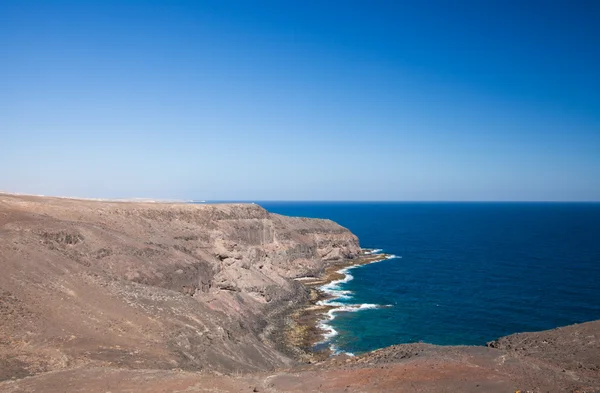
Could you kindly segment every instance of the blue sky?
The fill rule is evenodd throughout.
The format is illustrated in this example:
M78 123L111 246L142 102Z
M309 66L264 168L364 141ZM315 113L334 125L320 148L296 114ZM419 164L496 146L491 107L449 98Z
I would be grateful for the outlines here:
M0 191L93 197L141 197L199 199L323 200L600 200L600 3L593 1L245 1L0 1Z

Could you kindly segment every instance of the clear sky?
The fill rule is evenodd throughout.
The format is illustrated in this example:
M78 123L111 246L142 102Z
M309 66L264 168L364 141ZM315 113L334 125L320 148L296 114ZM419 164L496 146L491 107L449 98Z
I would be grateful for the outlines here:
M319 200L600 200L600 1L580 1L416 1L230 0L166 1L1 1L0 6L0 191L92 197L141 197L198 199Z

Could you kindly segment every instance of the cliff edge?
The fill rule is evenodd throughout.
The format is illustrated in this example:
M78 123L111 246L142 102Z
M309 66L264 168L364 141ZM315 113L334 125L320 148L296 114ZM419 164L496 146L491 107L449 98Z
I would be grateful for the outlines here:
M338 356L316 363L300 363L291 356L279 340L286 316L296 307L306 304L310 293L295 277L318 276L330 265L360 256L359 240L346 229L329 220L297 218L275 215L254 204L203 205L176 203L112 202L0 194L0 392L350 392L600 392L600 320L543 332L515 334L480 347L415 344L397 345L354 357Z
M319 273L329 261L356 257L360 250L356 236L332 221L288 217L272 214L255 204L223 204L213 205L154 203L107 202L0 194L0 318L0 380L81 366L114 366L137 369L214 370L224 372L241 372L270 369L292 363L290 359L279 352L271 340L266 321L303 301L306 294L303 286L290 278Z

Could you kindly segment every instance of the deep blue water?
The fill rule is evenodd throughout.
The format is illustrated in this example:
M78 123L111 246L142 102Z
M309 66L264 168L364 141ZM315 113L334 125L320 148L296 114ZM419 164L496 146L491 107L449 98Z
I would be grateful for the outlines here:
M359 237L362 248L379 248L402 257L368 265L351 270L354 279L339 286L344 290L352 291L351 297L339 301L354 304L392 305L392 307L337 313L330 324L339 334L331 339L331 343L348 352L358 353L398 343L423 342L438 344L457 344L478 345L502 336L517 332L542 330L600 318L600 204L552 203L378 203L258 202L269 211L289 215L331 219L348 228Z

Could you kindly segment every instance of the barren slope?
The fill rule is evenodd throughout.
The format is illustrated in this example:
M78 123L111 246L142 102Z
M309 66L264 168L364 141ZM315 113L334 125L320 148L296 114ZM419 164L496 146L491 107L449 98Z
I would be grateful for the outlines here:
M315 364L300 364L283 353L277 341L284 315L296 305L306 302L307 290L291 277L319 274L330 261L356 257L360 251L356 237L332 221L284 217L269 213L255 204L203 205L90 201L0 194L0 392L299 392L513 392L518 390L537 392L600 392L600 321L541 332L516 334L494 341L487 347L442 347L425 344L396 345L353 358L337 357Z
M268 317L303 299L305 292L301 285L286 278L320 271L324 261L356 256L359 251L357 238L348 231L331 221L283 217L269 213L257 205L199 205L143 203L117 203L50 198L0 195L0 318L0 379L91 364L136 368L237 371L262 370L287 364L291 361L261 337Z

